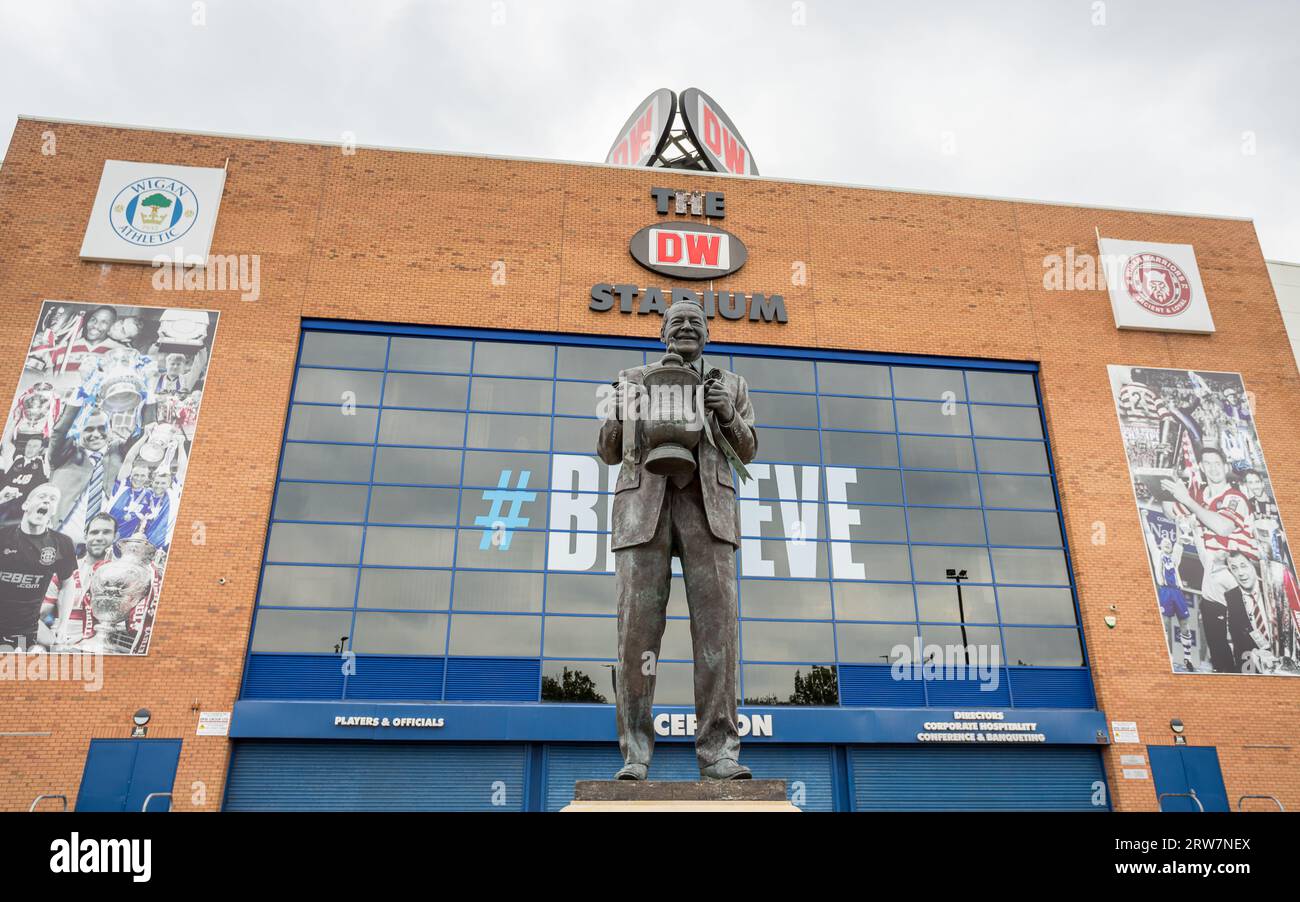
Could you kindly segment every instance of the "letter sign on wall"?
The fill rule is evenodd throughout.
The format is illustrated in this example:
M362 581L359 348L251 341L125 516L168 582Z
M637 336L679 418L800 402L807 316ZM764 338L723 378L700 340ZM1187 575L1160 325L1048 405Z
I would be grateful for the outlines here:
M644 227L633 235L630 244L630 253L637 262L652 271L675 278L698 280L718 278L739 270L747 260L747 251L740 239L716 226L686 221L671 221Z

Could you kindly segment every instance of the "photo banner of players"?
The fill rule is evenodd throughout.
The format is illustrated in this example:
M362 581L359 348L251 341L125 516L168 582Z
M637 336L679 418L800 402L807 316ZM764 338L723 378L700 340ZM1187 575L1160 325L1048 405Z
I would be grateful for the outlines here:
M194 436L218 313L202 310L47 301L42 306L20 381L0 435L0 651L101 653L143 655L148 652Z
M1173 672L1290 675L1300 674L1297 633L1300 625L1300 597L1294 565L1243 381L1240 374L1110 365L1109 375Z

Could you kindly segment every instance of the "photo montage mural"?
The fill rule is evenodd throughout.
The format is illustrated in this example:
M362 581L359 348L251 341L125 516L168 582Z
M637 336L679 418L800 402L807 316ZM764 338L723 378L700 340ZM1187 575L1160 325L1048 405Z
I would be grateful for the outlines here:
M44 651L142 655L148 652L194 436L218 314L212 311L47 301L42 306L15 396L5 419L0 447L0 651Z
M1297 628L1300 624L1300 600L1294 563L1255 426L1252 408L1240 374L1111 365L1110 380L1174 672L1297 675Z

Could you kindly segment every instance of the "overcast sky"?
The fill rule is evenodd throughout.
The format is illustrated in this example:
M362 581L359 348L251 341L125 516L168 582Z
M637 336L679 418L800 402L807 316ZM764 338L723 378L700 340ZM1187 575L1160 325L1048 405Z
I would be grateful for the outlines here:
M635 0L365 0L205 0L0 0L0 138L6 147L17 114L326 141L351 133L362 144L588 161L602 161L618 129L640 99L655 88L696 86L711 94L737 123L764 176L1252 217L1267 258L1300 262L1300 1L1044 0L852 2L848 0Z

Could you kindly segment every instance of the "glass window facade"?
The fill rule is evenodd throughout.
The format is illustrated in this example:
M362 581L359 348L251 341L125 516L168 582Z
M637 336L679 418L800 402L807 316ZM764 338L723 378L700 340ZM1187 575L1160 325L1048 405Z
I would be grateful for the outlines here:
M616 472L595 457L598 400L619 369L659 358L655 343L624 341L622 347L471 337L360 334L304 331L267 545L251 648L256 653L460 656L540 660L542 700L611 701L616 629L613 563L608 533ZM836 704L836 675L840 665L889 664L916 642L985 644L1012 666L1084 666L1085 659L1034 373L884 360L770 358L733 345L707 354L708 363L740 372L750 384L759 440L752 481L739 487L742 542L738 560L742 701L772 704ZM675 578L659 681L659 703L691 703L690 642L683 584ZM966 570L960 596L948 570Z

